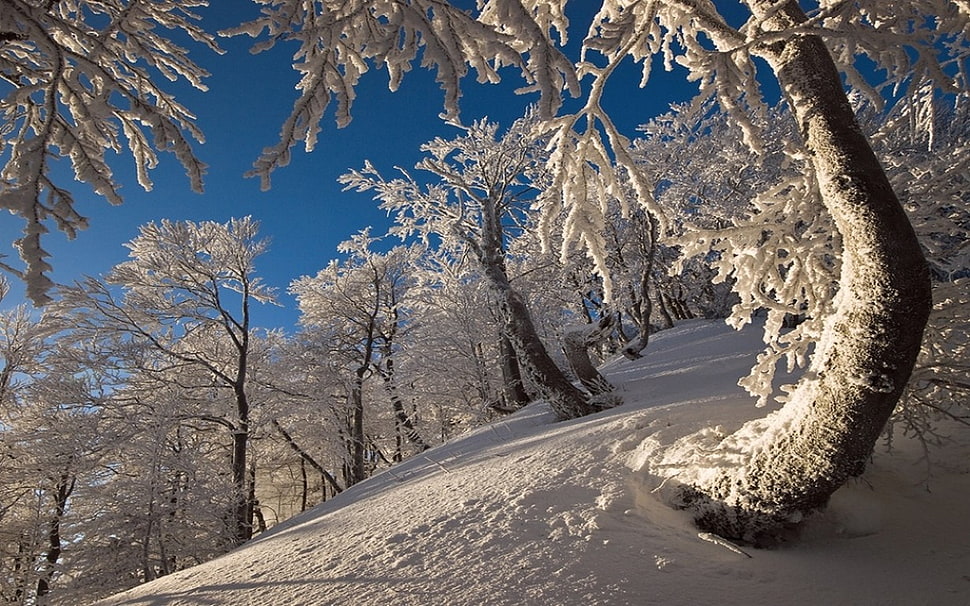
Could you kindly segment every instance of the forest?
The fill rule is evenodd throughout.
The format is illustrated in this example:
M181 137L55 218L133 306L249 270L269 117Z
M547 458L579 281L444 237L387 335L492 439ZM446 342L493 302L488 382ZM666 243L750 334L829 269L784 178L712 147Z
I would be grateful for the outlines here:
M472 11L434 2L304 2L259 0L264 16L226 35L251 35L264 47L286 38L301 42L303 81L279 142L256 160L252 173L268 183L298 142L311 150L331 101L339 123L349 121L355 85L370 63L381 63L394 86L417 58L437 72L447 114L457 124L459 83L470 65L484 82L516 69L540 100L512 124L474 120L453 137L429 137L416 167L349 166L340 181L346 190L368 193L394 220L389 233L349 233L328 264L288 285L299 305L300 325L292 334L255 325L253 308L281 303L258 269L269 244L253 217L201 222L173 219L145 224L128 244L129 258L102 275L54 285L42 240L49 222L67 233L84 227L69 190L81 181L112 203L121 202L105 150L131 155L145 184L161 150L172 152L195 186L204 173L190 143L199 126L156 83L168 76L200 83L205 73L159 32L178 30L201 45L218 46L192 13L202 0L84 1L1 0L0 51L3 173L0 205L24 221L20 266L2 263L10 279L25 282L33 303L3 303L0 315L0 600L14 604L71 604L96 599L210 560L381 471L540 399L565 421L624 405L622 396L597 369L608 359L642 357L653 335L693 318L722 319L732 326L763 325L764 350L740 384L760 406L782 401L788 411L741 463L699 465L696 475L683 471L665 499L694 513L698 528L744 544L767 547L865 466L876 440L897 432L917 437L931 459L940 420L968 425L970 293L970 111L966 78L970 6L957 1L902 2L750 2L740 27L707 2L603 2L583 42L583 59L567 58L554 39L566 33L565 2L489 1ZM688 67L701 86L697 100L644 120L636 133L619 133L597 98L616 64L631 57L647 72L654 53ZM776 76L784 98L769 105L757 91L756 68ZM76 181L64 184L46 167L52 157L69 157ZM854 56L875 60L886 82L870 85ZM564 92L582 99L574 114L562 109ZM776 373L800 377L796 385L780 385Z

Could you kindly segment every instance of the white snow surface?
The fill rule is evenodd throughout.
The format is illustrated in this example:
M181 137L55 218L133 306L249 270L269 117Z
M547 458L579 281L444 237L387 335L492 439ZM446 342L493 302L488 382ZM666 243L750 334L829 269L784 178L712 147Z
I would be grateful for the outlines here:
M953 427L953 441L936 450L929 468L916 442L896 439L892 453L879 449L866 475L836 492L828 509L808 521L800 539L773 550L744 549L742 554L699 536L686 515L663 504L654 491L660 481L639 470L656 449L709 426L707 433L726 434L764 413L735 383L748 372L762 344L758 326L737 332L718 322L694 321L654 335L642 361L612 360L602 370L626 401L615 409L571 422L555 423L550 409L536 404L388 469L323 504L281 524L230 554L102 601L101 605L185 606L436 605L697 605L708 604L865 605L970 604L970 432Z

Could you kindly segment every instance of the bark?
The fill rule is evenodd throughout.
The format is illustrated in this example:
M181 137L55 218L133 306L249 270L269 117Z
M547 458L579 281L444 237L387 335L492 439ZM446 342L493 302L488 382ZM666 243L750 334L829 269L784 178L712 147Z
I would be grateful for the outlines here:
M67 509L67 502L75 487L75 477L67 472L63 472L59 479L55 496L55 509L53 517L49 520L47 550L45 555L43 572L38 580L36 593L38 598L50 593L50 588L63 547L61 535L61 524Z
M392 358L385 358L385 367L382 375L385 382L385 388L390 398L395 418L395 424L397 432L405 437L420 451L428 450L431 447L426 443L417 430L398 393L393 380L394 367Z
M348 487L360 482L366 479L364 422L363 385L364 379L368 366L360 366L355 373L353 386L351 390L351 409L350 444L349 444L351 459L348 463L346 481ZM369 339L367 348L371 347Z
M638 334L637 339L626 346L623 351L623 355L631 359L641 358L641 352L648 346L650 333L650 320L653 310L650 295L650 284L656 252L659 227L656 218L648 214L645 220L647 241L641 236L640 243L640 252L644 259L644 265L642 269L639 287L639 291L634 298L634 303L631 309L633 317L638 327Z
M658 310L662 318L663 324L665 329L673 328L674 322L667 308L665 301L665 297L661 291L657 291L656 296Z
M248 418L239 418L232 434L233 445L231 466L234 490L234 502L232 511L231 530L231 539L234 545L238 545L252 538L251 509L248 497L250 491L247 486L247 455L249 432Z
M420 451L428 450L430 447L417 430L400 397L394 377L395 370L393 354L394 350L394 344L400 324L400 318L395 294L392 291L389 314L391 320L389 329L384 336L381 352L383 363L383 369L378 366L377 370L381 375L384 381L384 387L390 398L395 418L395 428L399 438L402 434ZM400 461L404 458L401 451L403 445L398 444L397 452L394 457L396 461Z
M755 542L771 542L805 514L824 506L833 492L850 477L861 473L910 376L931 305L929 274L917 238L882 169L855 120L830 54L819 37L800 35L763 49L787 98L814 163L824 203L834 219L844 243L842 272L836 310L828 322L814 364L816 378L802 382L789 407L787 426L769 427L763 442L752 447L749 460L739 470L724 473L701 494L690 491L687 496L697 510L697 521L702 528L724 536ZM793 0L768 17L775 4L768 0L753 0L748 3L756 17L767 17L766 26L780 30L804 22L807 16Z
M539 336L526 303L511 285L505 265L504 237L499 210L499 200L494 195L484 201L481 241L472 244L490 287L495 294L499 313L505 322L504 333L508 336L525 371L541 394L550 404L560 420L576 418L595 412L595 408L587 401L587 396L570 382L549 355Z
M599 372L593 364L589 356L589 348L602 341L612 332L614 316L610 314L602 317L598 323L565 330L563 346L566 357L573 371L582 384L593 394L604 394L613 391L613 387Z
M506 323L506 331L521 363L535 386L548 401L560 420L576 418L589 414L595 411L586 398L585 394L572 385L549 355L541 341L532 321L531 315L523 299L511 286L502 266L486 266L485 272L496 295L499 310Z
M233 514L233 542L237 545L249 540L253 535L253 501L251 495L255 493L255 478L249 479L247 458L250 429L249 424L250 405L246 388L250 342L249 325L250 318L248 293L244 293L242 304L242 321L239 327L239 336L227 325L226 330L237 349L236 372L231 381L236 403L236 425L233 431L233 447L232 470L236 502Z
M250 520L254 521L256 530L261 533L266 531L267 527L259 502L256 496L255 488L256 482L256 466L252 465L249 470L249 490L247 502L249 507L248 515Z
M517 355L511 341L507 335L503 333L500 337L500 351L502 375L506 402L504 408L509 410L521 408L529 403L530 399L525 387Z

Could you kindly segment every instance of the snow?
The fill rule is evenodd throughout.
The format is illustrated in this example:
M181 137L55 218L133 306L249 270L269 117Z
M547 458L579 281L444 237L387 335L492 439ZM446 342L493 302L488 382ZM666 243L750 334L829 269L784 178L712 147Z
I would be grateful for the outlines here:
M764 413L735 383L750 367L762 345L759 326L736 332L719 322L694 321L654 335L643 359L632 362L619 357L600 369L624 396L624 405L580 420L555 424L551 409L536 404L391 468L214 561L169 576L104 601L101 605L391 605L444 604L453 605L828 604L965 604L970 591L970 436L953 431L955 440L937 450L928 474L917 443L896 438L893 453L878 452L865 476L837 491L827 511L807 521L801 539L770 551L741 546L741 553L709 536L701 537L685 515L658 500L658 480L640 469L661 462L661 453L676 441L700 430L714 441Z

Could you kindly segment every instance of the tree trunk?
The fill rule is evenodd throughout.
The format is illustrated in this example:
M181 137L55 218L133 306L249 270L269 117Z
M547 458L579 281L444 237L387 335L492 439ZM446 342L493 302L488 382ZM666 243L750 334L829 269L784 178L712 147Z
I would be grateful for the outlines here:
M568 380L549 355L541 341L533 323L530 312L521 297L512 287L502 266L486 265L485 272L497 297L499 310L506 323L506 332L515 349L519 359L530 378L543 397L547 399L560 420L577 418L596 411L588 402L585 395Z
M503 332L507 335L516 351L519 360L535 387L550 404L560 420L576 418L595 412L595 408L587 401L587 396L570 382L550 357L539 336L525 302L511 285L505 265L505 252L503 246L503 231L497 209L498 200L489 199L483 214L482 239L474 248L490 286L496 296L499 313L505 324Z
M500 353L505 401L505 408L511 410L523 407L529 403L530 399L525 387L517 355L509 337L503 332L500 336Z
M664 328L669 329L674 327L674 322L667 308L663 292L657 289L656 293L657 307L663 322Z
M300 446L286 429L281 425L277 419L273 419L271 422L287 443L291 450L300 457L301 463L308 464L321 475L325 482L331 486L335 494L339 494L343 490L340 486L335 477L331 474Z
M234 393L236 408L236 422L233 431L232 477L235 492L231 523L232 545L239 545L251 539L253 535L253 527L252 523L253 505L249 496L255 489L255 485L248 485L248 446L250 429L249 422L250 407L246 390L246 380L248 368L249 343L248 322L248 303L245 297L243 301L244 313L242 337L238 339L230 332L237 349L236 372L230 383Z
M348 487L360 482L366 478L365 457L365 441L363 421L364 416L363 397L363 383L366 367L362 366L357 370L351 394L351 410L352 414L351 431L351 455L346 482Z
M589 348L606 339L612 331L615 316L610 314L602 317L597 323L568 328L564 331L563 342L563 349L570 366L582 384L594 395L603 394L613 391L613 387L599 372L593 364L589 355Z
M238 545L252 538L251 509L248 500L249 490L247 486L247 455L249 432L248 418L239 418L233 430L233 452L231 466L234 491L234 499L230 531L233 545Z
M861 473L910 376L931 305L929 274L917 238L885 175L856 122L835 65L821 39L800 34L762 49L785 93L815 167L824 203L843 238L843 264L835 312L828 320L809 373L781 414L775 416L740 468L727 472L688 497L698 509L697 520L701 527L724 536L755 542L768 542L803 515L825 505L830 497L849 477ZM804 22L807 17L794 0L778 11L771 0L749 0L754 16L767 18L765 26L779 31Z
M650 282L652 277L654 261L656 256L658 234L659 228L656 218L646 213L644 230L649 241L645 241L642 235L639 244L640 252L644 259L639 287L639 291L634 298L633 317L637 324L638 330L637 338L623 349L623 355L630 359L636 359L642 357L641 352L648 346L650 333L650 319L652 315L652 301L650 297Z
M389 395L395 417L395 423L396 429L400 435L402 435L420 451L428 450L431 447L426 443L417 430L410 416L407 412L393 382L392 375L392 361L388 358L386 365L385 388Z
M67 502L75 486L75 477L65 471L60 477L57 485L54 514L49 523L47 550L44 559L44 568L38 580L36 593L39 598L49 593L55 570L63 548L60 531L62 521L67 510Z

